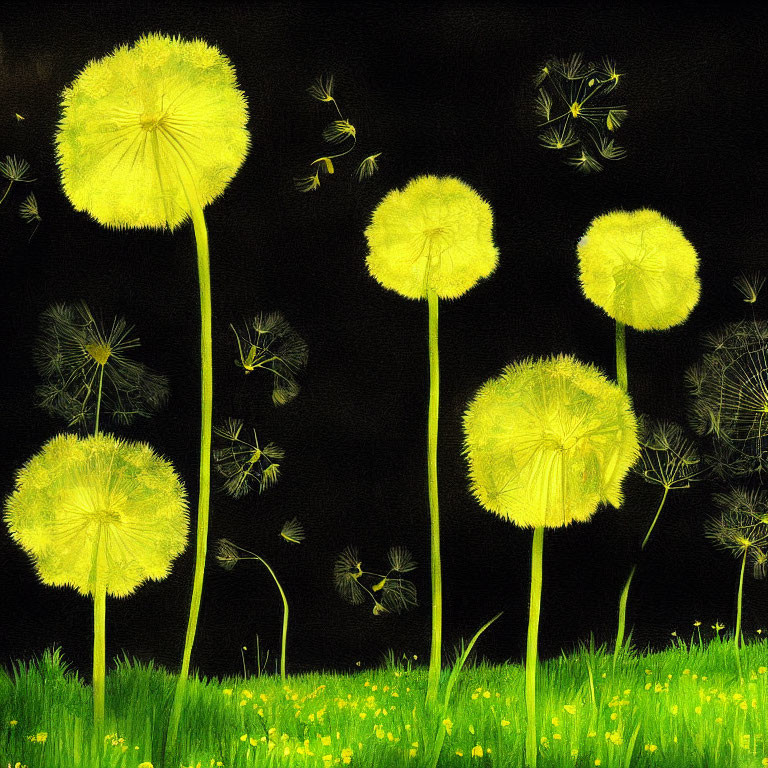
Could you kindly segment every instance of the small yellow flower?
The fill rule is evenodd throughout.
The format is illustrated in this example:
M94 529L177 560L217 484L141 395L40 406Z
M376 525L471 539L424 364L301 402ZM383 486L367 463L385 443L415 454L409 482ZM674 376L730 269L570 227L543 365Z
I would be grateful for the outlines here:
M575 715L576 713L576 707L573 705L568 704L563 707L564 711L568 713L568 714Z
M504 727L510 725L510 721L506 719L502 719L500 723L501 726Z
M477 745L473 747L471 752L471 756L479 758L483 756L483 749L481 745Z
M552 718L551 722L553 726L558 727L559 727L560 723L559 718L556 716Z
M18 723L18 721L14 719L9 721L9 725L12 727L16 726Z
M447 733L450 736L452 732L453 722L449 719L451 718L447 718L442 721L443 726L444 726Z
M342 763L347 765L351 763L352 758L353 754L353 749L346 747L341 750L340 756L341 754Z
M645 750L649 752L654 752L658 749L657 745L650 743L652 744L646 744L644 747Z
M457 749L455 753L457 756L462 757L463 757L464 752L460 749Z
M148 761L146 761L139 764L138 768L154 768L153 764Z

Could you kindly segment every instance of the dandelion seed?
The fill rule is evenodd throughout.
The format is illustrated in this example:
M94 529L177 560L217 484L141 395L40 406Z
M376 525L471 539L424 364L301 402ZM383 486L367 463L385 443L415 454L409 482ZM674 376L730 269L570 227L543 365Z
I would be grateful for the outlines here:
M325 128L322 135L325 140L330 143L340 143L349 138L356 139L356 128L346 119L340 119L332 122Z
M321 157L311 162L311 165L319 165L320 169L324 169L328 174L334 174L334 166L331 157L325 156L326 157Z
M20 205L19 210L20 216L29 223L42 221L39 211L38 203L34 193L30 193L22 204Z
M617 130L628 116L628 111L624 109L612 109L608 111L606 119L606 127L611 131Z
M19 114L20 113L15 113L15 116L18 122L25 120L25 117Z
M29 183L37 180L27 177L31 165L24 159L19 159L14 156L6 156L5 160L0 162L0 174L12 183L17 182ZM4 195L0 202L4 199Z
M305 536L304 526L294 517L292 520L285 522L281 530L280 535L286 541L297 544L304 540Z
M579 154L568 159L566 162L570 165L585 173L601 171L604 167L586 151L582 150Z
M762 274L756 272L748 275L743 273L737 276L733 282L734 285L743 297L744 302L752 304L756 303L758 297L765 283L766 279Z
M294 182L297 189L302 192L308 192L316 190L320 187L319 171L314 174L315 175L299 178L295 178Z
M362 563L359 558L358 550L352 547L347 547L337 558L334 565L334 584L341 597L352 604L357 605L361 604L364 600L365 591L359 580L363 573L362 568Z
M357 179L362 182L364 179L369 178L378 170L378 159L383 153L379 152L363 159L358 166L355 172Z

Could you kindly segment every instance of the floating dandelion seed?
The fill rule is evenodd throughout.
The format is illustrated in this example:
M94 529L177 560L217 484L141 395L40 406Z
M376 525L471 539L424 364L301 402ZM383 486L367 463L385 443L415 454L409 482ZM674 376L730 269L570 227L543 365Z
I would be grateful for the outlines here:
M689 414L691 425L697 434L710 437L714 451L710 458L716 471L721 477L740 476L763 472L768 466L768 322L754 320L730 323L703 337L704 353L699 363L687 372L686 380L693 399Z
M392 547L387 554L390 567L386 574L382 574L363 570L358 550L348 546L338 557L334 565L334 584L341 597L351 604L358 605L365 601L367 595L373 602L372 613L377 616L387 613L399 613L417 605L417 594L415 586L411 581L401 578L400 574L414 570L417 566L409 551L403 547Z
M359 553L357 549L352 547L347 547L338 557L334 564L334 583L337 590L343 599L355 605L361 604L365 598L365 588L360 584L359 579L363 575L362 562L359 558Z
M28 223L36 222L34 229L29 239L30 241L36 232L39 225L42 221L39 211L38 203L34 193L30 193L25 200L19 207L19 215Z
M756 272L748 275L743 273L737 276L733 282L734 285L743 297L745 303L755 304L765 283L766 278L761 273Z
M344 119L335 121L328 125L324 130L322 135L325 140L330 143L341 143L349 138L356 139L356 129L348 120Z
M260 448L256 431L252 430L253 443L242 438L243 419L229 418L223 426L214 428L214 434L226 441L227 445L213 450L214 465L224 479L224 489L235 498L240 498L247 494L256 484L260 493L275 485L280 477L279 462L284 456L284 451L272 443Z
M99 324L85 302L72 305L58 304L50 307L41 314L41 332L33 351L33 360L44 381L36 390L39 403L49 414L66 419L69 425L98 431L101 414L107 415L116 423L128 425L137 417L147 417L165 403L168 393L167 378L128 358L127 352L140 346L138 338L132 336L133 328L122 318L114 318L110 326Z
M312 97L322 102L334 102L335 100L332 94L333 86L333 77L331 74L330 76L320 77L308 88L308 91Z
M626 151L613 143L606 132L615 132L629 115L625 105L606 102L605 96L617 88L623 75L611 60L604 58L600 64L585 63L581 54L574 54L566 59L552 58L539 68L534 78L536 93L534 105L538 128L543 131L539 134L539 143L547 149L560 150L575 146L578 151L564 159L566 163L584 173L600 172L604 167L592 154L593 146L604 159L614 161L626 157ZM568 141L561 140L568 135Z
M378 159L382 153L380 152L367 157L359 164L355 173L358 181L362 181L373 176L374 173L378 171Z
M305 192L314 191L320 187L319 170L314 175L305 177L295 178L294 182L298 191Z
M333 163L331 157L321 157L311 162L311 165L319 165L319 169L323 169L329 174L333 174L335 171Z
M296 517L291 520L285 522L281 530L280 535L286 541L297 544L301 542L305 539L305 531L303 526Z
M300 388L297 377L308 361L308 349L306 344L279 312L267 314L259 314L240 331L231 326L237 342L239 357L235 362L247 375L258 368L272 373L273 381L272 400L275 405L283 405L295 398L299 392Z
M29 183L36 180L27 176L30 167L28 162L22 159L18 159L14 156L6 156L5 161L0 161L0 175L7 179L8 183L4 192L0 198L0 205L6 199L14 183Z
M240 559L237 547L232 542L224 538L218 541L216 558L219 564L226 570L232 570Z

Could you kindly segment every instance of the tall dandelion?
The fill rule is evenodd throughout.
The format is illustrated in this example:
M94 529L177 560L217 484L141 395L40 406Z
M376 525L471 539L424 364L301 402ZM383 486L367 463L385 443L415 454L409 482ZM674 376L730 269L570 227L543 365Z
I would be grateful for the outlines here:
M596 369L567 355L534 361L528 360L507 366L499 377L486 381L469 404L464 416L465 452L468 460L471 491L484 508L521 527L533 528L530 602L525 675L527 720L526 764L536 767L538 747L536 732L536 666L541 594L544 528L568 526L571 522L590 520L600 502L619 507L622 500L621 482L638 456L637 424L628 395Z
M186 548L188 517L185 491L171 464L155 454L147 444L122 441L103 433L85 438L63 434L52 439L17 473L14 492L5 501L5 519L12 537L31 558L38 576L45 585L71 587L94 600L93 678L94 722L97 735L104 731L105 641L106 596L128 597L146 580L163 580L169 573L172 561Z
M181 667L170 721L169 744L175 743L200 606L208 535L212 417L212 320L208 236L202 209L222 194L242 164L248 151L247 104L229 60L216 48L201 40L189 40L157 34L146 34L132 45L122 45L100 60L90 61L62 96L62 114L55 141L64 190L73 205L107 227L175 229L190 219L195 233L201 308L201 401L200 472L195 573L189 618Z
M475 283L491 274L496 266L498 253L492 239L492 214L490 206L470 187L460 180L450 177L421 176L413 179L403 188L390 191L373 212L371 221L365 232L369 247L367 266L370 273L382 286L411 299L427 299L430 384L428 415L428 445L427 468L431 533L432 633L427 695L427 702L436 702L441 666L442 588L437 470L437 446L439 398L438 313L439 299L454 299L468 291Z
M678 227L659 213L648 208L634 211L615 211L596 217L591 223L578 245L579 276L584 295L608 314L616 322L616 364L617 382L627 390L627 375L625 325L640 330L664 330L684 322L698 301L700 290L697 253Z

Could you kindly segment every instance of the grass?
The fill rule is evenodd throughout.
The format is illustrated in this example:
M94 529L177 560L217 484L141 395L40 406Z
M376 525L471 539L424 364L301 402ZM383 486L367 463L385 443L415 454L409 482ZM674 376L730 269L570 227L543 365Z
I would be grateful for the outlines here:
M523 765L525 735L524 673L521 665L474 664L459 674L447 718L425 711L426 669L391 659L385 668L349 674L316 673L291 677L284 686L278 677L209 679L191 678L177 746L181 757L168 761L166 768L288 766L423 766L440 732L445 734L438 766L481 768ZM665 652L622 656L613 672L613 656L603 648L586 647L541 664L538 706L539 766L672 768L727 767L760 768L768 763L768 641L749 641L742 649L743 680L738 678L731 639L718 636L707 644L678 642ZM160 755L177 677L151 665L121 659L107 677L106 738L102 745L91 742L91 689L68 667L57 650L0 674L0 764L33 768L133 768L164 765ZM449 674L443 670L442 687Z

